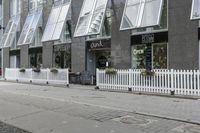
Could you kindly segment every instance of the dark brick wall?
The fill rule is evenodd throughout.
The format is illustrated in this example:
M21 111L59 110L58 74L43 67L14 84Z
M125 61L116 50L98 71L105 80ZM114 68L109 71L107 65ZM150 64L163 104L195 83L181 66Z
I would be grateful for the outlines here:
M168 25L169 23L168 29L169 39L168 50L169 58L168 56L169 62L169 68L178 69L198 69L199 67L199 54L198 33L198 21L191 21L190 18L192 0L169 0L169 20Z
M84 37L81 37L77 38L72 38L71 54L72 58L71 56L72 64L72 71L75 72L81 72L85 70L86 68L86 52L85 39ZM72 0L72 34L74 34L74 32L78 18L80 11L82 6L83 0Z
M130 30L126 31L120 31L120 27L121 21L122 16L125 4L125 0L112 0L112 8L114 12L113 11L112 22L111 31L112 29L111 36L111 53L112 65L117 68L130 68L131 66L131 53L130 49L131 47L131 43Z

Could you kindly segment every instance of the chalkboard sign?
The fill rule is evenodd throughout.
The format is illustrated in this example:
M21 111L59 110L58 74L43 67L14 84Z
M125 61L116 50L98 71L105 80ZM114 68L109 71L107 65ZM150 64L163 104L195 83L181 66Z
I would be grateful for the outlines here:
M146 69L150 70L151 68L152 70L152 51L151 44L147 44L146 47L145 51L146 57Z

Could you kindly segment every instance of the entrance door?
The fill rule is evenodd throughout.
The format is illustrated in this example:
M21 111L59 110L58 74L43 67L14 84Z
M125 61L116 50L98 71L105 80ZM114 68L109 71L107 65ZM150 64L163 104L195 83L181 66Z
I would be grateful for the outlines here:
M87 71L88 71L93 75L97 74L96 73L96 68L103 69L107 68L106 67L106 64L109 64L110 60L111 54L110 50L96 50L94 51L88 51L87 58Z

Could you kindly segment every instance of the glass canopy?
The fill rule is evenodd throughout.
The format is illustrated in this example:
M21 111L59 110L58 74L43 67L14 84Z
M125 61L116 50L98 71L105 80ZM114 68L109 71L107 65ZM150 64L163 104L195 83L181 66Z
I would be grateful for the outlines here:
M84 0L83 6L82 7L81 12L79 16L78 23L77 23L74 36L76 37L83 36L98 34L100 33L102 25L105 15L106 8L108 3L108 0Z
M7 25L1 41L2 46L5 47L10 47L12 44L16 36L17 29L19 25L20 17L21 16L16 16L12 17L9 21Z
M148 27L153 26L159 25L160 23L161 16L162 12L163 4L163 0L127 0L126 3L124 10L124 11L120 28L120 30L124 30L131 29Z
M59 40L65 23L66 23L67 15L68 15L71 2L70 1L66 3L59 6L53 6L49 17L48 20L47 25L46 25L44 33L42 38L42 42L51 41Z

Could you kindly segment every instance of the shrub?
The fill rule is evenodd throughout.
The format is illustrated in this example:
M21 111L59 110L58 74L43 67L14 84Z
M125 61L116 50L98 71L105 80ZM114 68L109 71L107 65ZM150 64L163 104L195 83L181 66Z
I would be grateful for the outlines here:
M145 70L141 72L141 75L146 76L154 76L155 74L156 73L150 70L145 69Z
M106 68L105 71L106 74L114 75L118 73L117 72L114 68Z
M58 73L58 70L56 68L52 68L51 67L50 72L54 73Z
M20 67L19 72L23 72L23 73L27 70L25 68L21 68Z

